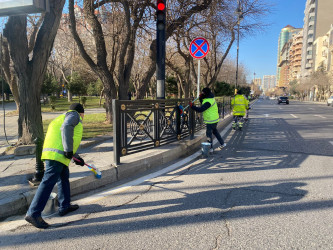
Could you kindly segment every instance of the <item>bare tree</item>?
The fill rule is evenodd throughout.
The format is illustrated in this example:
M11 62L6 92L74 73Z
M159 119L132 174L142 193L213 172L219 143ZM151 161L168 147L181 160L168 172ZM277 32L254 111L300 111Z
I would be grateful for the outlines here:
M9 44L10 54L14 64L14 68L18 79L19 99L20 103L19 108L18 131L19 143L26 144L32 143L35 138L44 138L41 113L40 94L43 81L47 66L47 62L49 58L60 21L65 0L55 0L50 2L50 12L46 13L41 26L36 33L36 40L32 34L29 42L27 29L28 23L26 15L16 16L10 16L4 30L4 35L7 39Z
M150 5L150 1L129 1L125 0L105 1L96 2L92 0L83 0L83 9L85 20L91 28L91 32L95 43L95 47L96 59L89 55L76 29L76 23L74 9L74 0L69 0L70 29L77 44L81 55L93 71L96 73L103 83L106 106L107 119L111 122L112 118L112 99L116 99L117 95L117 90L116 85L118 85L118 93L120 99L127 99L127 96L136 47L136 34L145 12L146 8ZM113 3L118 10L117 13L107 13L114 20L118 19L118 27L112 35L114 36L112 40L113 45L110 50L111 57L111 61L108 65L108 51L106 45L105 33L103 30L102 20L99 19L94 11L107 3Z
M165 39L167 40L173 35L176 30L183 28L186 23L192 16L205 10L212 4L213 0L199 0L195 1L185 0L178 0L170 3L168 7L168 11L173 13L172 19L167 20L166 34ZM150 43L150 51L149 56L146 61L147 67L148 69L142 77L141 82L142 84L138 90L138 98L143 98L145 94L148 85L155 72L156 68L156 38Z
M2 68L4 73L4 77L6 81L9 85L11 91L13 95L14 100L16 104L17 110L19 110L19 93L17 84L17 80L10 56L9 47L7 40L8 39L4 39L2 45L2 59L0 64Z

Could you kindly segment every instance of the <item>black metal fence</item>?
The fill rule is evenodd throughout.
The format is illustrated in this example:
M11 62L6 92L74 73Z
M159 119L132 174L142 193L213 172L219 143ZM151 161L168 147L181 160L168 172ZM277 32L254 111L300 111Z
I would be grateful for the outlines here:
M168 99L166 100L138 100L134 101L128 100L113 100L113 144L114 158L116 165L120 164L120 157L150 149L181 140L187 137L193 140L195 132L203 128L204 124L202 118L202 114L194 112L190 107L185 108L191 99ZM220 117L223 119L231 110L231 102L229 97L219 98L218 104Z

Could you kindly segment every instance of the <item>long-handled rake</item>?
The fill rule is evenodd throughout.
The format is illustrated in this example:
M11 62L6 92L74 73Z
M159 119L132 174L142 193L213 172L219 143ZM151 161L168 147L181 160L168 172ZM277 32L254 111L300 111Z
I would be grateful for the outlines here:
M89 165L89 164L84 163L84 165L86 165L94 174L95 178L100 179L102 175L101 171L92 164ZM80 160L74 157L73 158L73 159L79 162L81 162Z

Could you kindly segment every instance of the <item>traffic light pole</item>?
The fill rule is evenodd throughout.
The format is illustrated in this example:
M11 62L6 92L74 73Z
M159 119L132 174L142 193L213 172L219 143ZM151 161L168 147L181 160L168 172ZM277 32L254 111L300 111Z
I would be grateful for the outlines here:
M163 0L158 0L157 3L157 23L156 28L157 26L156 48L156 75L157 79L156 92L156 99L165 99L165 54L166 56L165 50L166 46L165 35L165 28L166 24L165 19L166 19L165 8L165 4Z

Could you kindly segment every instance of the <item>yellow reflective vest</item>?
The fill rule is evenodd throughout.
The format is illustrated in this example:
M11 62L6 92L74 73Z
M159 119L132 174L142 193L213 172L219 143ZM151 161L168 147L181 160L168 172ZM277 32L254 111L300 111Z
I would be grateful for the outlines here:
M203 117L205 125L206 124L211 124L218 123L219 121L218 107L217 104L215 100L215 98L204 98L202 104L203 105L207 102L209 102L211 106L206 110L203 113Z
M248 108L248 100L242 95L237 95L231 100L231 104L233 108L233 115L236 116L245 116L247 108Z
M68 167L70 160L64 156L64 151L63 147L62 140L61 128L65 120L66 114L62 114L56 118L49 124L47 132L45 137L41 159L44 160L54 160L62 163ZM75 154L81 142L83 130L82 119L80 115L80 122L76 125L74 129L73 140L73 154ZM67 112L71 112L74 110L70 110Z

